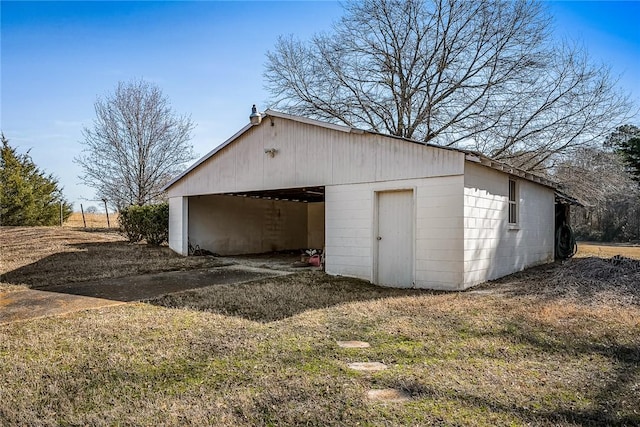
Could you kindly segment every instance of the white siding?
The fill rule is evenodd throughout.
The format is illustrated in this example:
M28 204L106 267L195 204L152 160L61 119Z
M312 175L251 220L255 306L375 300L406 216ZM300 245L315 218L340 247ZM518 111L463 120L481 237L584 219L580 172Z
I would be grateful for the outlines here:
M307 204L229 196L202 196L189 198L189 242L193 245L222 255L260 253L281 250L307 248Z
M234 141L198 166L168 189L170 197L190 195L215 194L272 189L359 183L462 174L464 167L464 153L458 152L368 133L347 133L327 128L275 117L271 127L271 118L265 118L260 125L252 127ZM278 150L273 157L264 152L270 149Z
M186 197L174 197L169 199L169 247L176 252L184 256L188 255L188 242L187 238L188 216L188 202Z
M517 180L518 190L518 223L516 227L508 225L508 187L509 175L468 162L465 167L464 212L464 256L465 286L469 286L516 272L530 266L553 261L554 251L554 191L548 188L523 179L511 178Z
M414 190L415 200L415 217L414 286L420 288L449 289L458 289L462 287L463 275L463 175L348 185L326 186L326 209L325 228L326 242L326 268L328 273L360 278L370 281L374 280L375 203L375 191L410 189Z

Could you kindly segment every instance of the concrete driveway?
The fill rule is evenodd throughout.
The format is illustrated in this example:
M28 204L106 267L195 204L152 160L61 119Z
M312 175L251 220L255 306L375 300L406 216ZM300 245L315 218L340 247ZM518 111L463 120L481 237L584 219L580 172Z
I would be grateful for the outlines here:
M41 290L30 289L13 291L8 293L0 293L0 324L49 316L60 315L82 310L111 306L127 302L145 300L176 292L215 285L240 283L291 274L290 270L286 271L239 265L221 267L198 270L177 271L103 280L94 282L77 283L51 287Z

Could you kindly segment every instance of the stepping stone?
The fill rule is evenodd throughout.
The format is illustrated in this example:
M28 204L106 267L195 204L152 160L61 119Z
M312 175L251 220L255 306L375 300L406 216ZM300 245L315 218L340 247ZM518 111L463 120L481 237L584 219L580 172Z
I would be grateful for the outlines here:
M338 346L342 348L366 348L370 347L370 344L366 342L360 341L337 341Z
M395 389L375 389L367 391L367 398L372 401L382 402L397 403L405 402L410 400L409 394L403 391Z
M360 371L378 371L383 370L388 368L385 364L378 362L355 362L353 363L349 363L348 366L349 368Z

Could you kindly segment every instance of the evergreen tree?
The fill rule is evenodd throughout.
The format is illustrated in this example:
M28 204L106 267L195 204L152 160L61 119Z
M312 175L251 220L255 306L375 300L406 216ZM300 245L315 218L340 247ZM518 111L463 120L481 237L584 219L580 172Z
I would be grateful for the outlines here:
M618 127L610 136L609 136L605 144L614 148L622 157L627 166L629 171L633 176L636 181L640 181L640 128L637 126L629 124Z
M30 226L53 225L60 224L60 203L62 203L62 214L65 221L72 213L72 206L63 198L57 179L51 175L47 175L35 165L28 154L18 154L16 149L10 146L8 141L2 133L0 152L0 225L7 226Z

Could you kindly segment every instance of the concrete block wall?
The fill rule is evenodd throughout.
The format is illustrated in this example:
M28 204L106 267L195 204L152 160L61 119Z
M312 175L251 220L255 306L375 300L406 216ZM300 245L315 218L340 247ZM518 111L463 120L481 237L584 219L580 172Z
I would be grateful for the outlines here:
M376 192L395 190L413 190L414 198L415 237L414 256L413 286L418 288L457 289L463 285L463 234L462 230L463 216L463 175L345 185L327 186L325 190L326 216L325 220L326 250L326 269L328 273L353 277L375 282L375 235L377 228L375 216L376 204Z
M187 221L188 215L188 202L186 197L171 197L169 201L169 247L174 251L184 256L188 255L188 237L187 239L188 227Z
M553 261L554 251L554 190L523 179L515 178L518 188L518 223L514 227L508 223L508 208L509 176L501 172L467 162L465 166L464 205L464 281L466 287L513 273L534 265Z
M188 213L189 222L188 235L190 244L223 255L261 253L282 250L298 249L307 247L308 232L307 227L308 207L305 203L259 199L244 197L217 195L190 197Z
M462 198L464 177L459 176L425 179L418 188L416 202L416 287L423 288L452 290L459 289L463 286L463 196Z
M307 203L307 210L308 214L307 219L307 248L319 249L323 249L325 245L325 203L322 202L318 203Z

